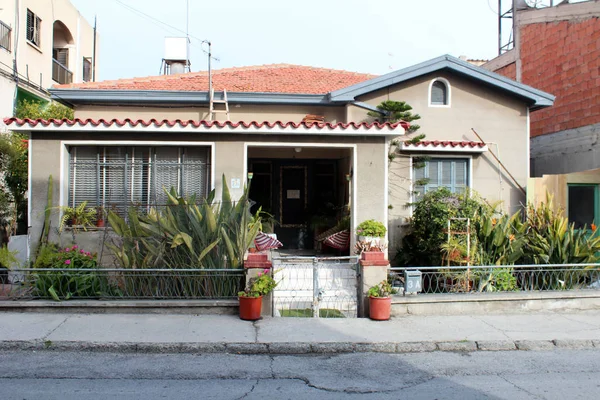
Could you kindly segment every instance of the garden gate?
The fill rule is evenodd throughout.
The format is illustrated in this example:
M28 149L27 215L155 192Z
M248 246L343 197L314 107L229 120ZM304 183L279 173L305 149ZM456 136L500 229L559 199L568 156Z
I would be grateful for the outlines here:
M279 282L273 293L273 316L282 317L346 318L357 318L358 281L358 257L316 257L286 256L273 258L274 279Z

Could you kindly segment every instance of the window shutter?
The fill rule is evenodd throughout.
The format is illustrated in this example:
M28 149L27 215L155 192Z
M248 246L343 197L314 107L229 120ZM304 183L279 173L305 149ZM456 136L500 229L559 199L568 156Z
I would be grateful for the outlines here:
M68 49L54 49L55 54L55 58L59 63L68 68Z
M455 163L455 192L460 193L465 192L468 184L467 177L467 160L456 160Z
M431 105L447 105L447 87L443 82L439 81L435 81L432 85L431 90Z
M26 35L27 40L34 42L34 33L35 15L29 10L27 10L26 29L27 37Z
M98 180L98 175L99 169L97 156L98 152L97 147L93 146L81 147L72 147L70 150L70 174L69 197L69 206L75 207L86 201L88 206L93 207L99 205Z
M183 156L183 163L182 167L183 171L182 188L182 193L186 196L190 196L195 195L198 199L206 197L209 191L210 179L209 148L205 147L190 147L184 149Z

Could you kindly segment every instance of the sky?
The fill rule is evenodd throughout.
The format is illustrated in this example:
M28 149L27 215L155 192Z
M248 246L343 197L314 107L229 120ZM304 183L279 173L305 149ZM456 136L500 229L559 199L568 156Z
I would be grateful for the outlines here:
M190 55L192 71L207 70L206 46L200 40L211 40L214 58L212 65L214 69L276 63L288 63L377 74L382 74L445 54L478 59L490 59L497 55L498 28L497 21L498 0L307 0L297 1L275 0L189 0L189 33L191 37ZM92 25L96 15L99 37L97 80L104 80L159 75L166 36L185 36L186 26L187 0L70 0Z

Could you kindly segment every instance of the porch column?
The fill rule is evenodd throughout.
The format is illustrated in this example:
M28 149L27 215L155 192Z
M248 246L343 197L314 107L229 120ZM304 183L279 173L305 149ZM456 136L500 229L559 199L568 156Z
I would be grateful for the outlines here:
M368 292L371 287L374 286L387 279L388 271L390 266L389 261L385 259L385 254L382 252L363 252L361 256L360 265L360 280L359 284L358 315L359 317L368 318L369 314L369 299Z
M252 253L247 255L248 256L244 266L246 273L246 277L247 283L252 278L257 277L259 273L268 270L268 273L272 273L272 262L268 258L268 254ZM261 315L270 317L273 315L272 306L272 292L263 296Z

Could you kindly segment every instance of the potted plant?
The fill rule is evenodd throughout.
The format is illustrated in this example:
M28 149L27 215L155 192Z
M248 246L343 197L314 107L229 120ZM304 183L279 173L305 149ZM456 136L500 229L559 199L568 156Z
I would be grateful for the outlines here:
M0 299L8 296L11 290L12 285L10 283L9 276L9 272L12 267L19 265L19 261L16 256L18 252L14 251L10 251L6 245L2 245L4 246L0 246Z
M372 287L368 290L369 302L369 317L374 320L389 320L391 312L391 295L395 292L391 285L391 283L385 280Z
M364 242L379 243L380 239L384 237L386 233L387 229L383 223L377 221L370 219L372 220L367 220L358 225L356 232L359 241Z
M60 221L59 230L61 233L65 226L70 226L75 227L79 226L85 231L89 227L94 226L97 216L97 211L93 208L86 207L88 203L85 201L76 207L60 207L63 213L63 215Z
M100 206L96 208L97 213L96 220L96 227L102 228L100 227L105 227L105 215L104 208L101 206Z
M239 315L242 320L247 320L252 321L260 319L262 306L262 297L270 293L278 284L271 275L269 270L265 269L264 271L258 273L258 276L252 278L247 282L246 289L243 291L238 292L239 304Z

